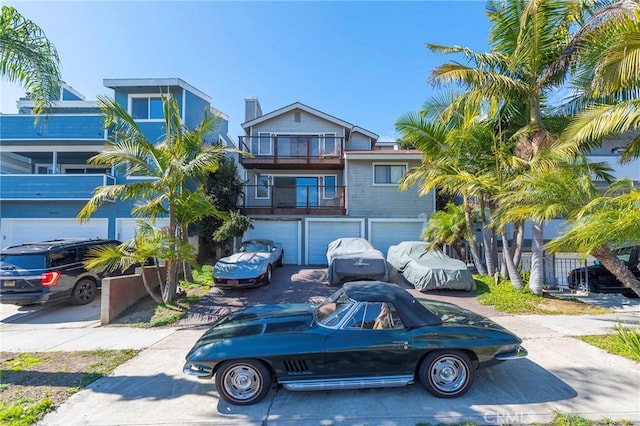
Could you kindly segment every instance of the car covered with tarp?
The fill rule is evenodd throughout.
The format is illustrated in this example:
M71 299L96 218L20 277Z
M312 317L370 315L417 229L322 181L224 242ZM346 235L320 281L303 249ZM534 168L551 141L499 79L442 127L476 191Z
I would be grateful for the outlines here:
M338 285L348 281L363 280L375 280L386 281L388 274L386 261L382 252L376 249L366 240L362 238L340 238L328 243L327 256L328 265L327 278L330 285Z
M440 289L447 289L473 291L477 288L471 273L464 262L450 257L438 250L428 250L428 243L424 241L406 241L389 247L387 255L387 262L397 270L417 289L421 291Z

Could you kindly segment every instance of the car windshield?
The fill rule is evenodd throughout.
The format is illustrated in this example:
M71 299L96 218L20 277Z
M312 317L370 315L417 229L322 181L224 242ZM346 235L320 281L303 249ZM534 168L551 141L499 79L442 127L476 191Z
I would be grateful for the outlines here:
M345 292L341 289L328 298L325 302L316 307L315 314L316 321L321 325L328 327L335 327L340 324L347 313L348 313L355 302L348 297Z
M241 247L240 247L238 251L241 252L269 252L269 248L268 244L260 243L243 243Z

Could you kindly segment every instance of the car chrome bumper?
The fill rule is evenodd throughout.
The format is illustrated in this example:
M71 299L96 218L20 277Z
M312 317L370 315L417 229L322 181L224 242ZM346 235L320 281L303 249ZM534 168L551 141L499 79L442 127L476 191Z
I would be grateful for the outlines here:
M523 358L527 356L528 352L524 347L520 346L519 347L514 350L514 351L497 354L495 357L497 360L502 361L517 359Z
M186 362L183 368L183 373L194 376L204 378L213 376L213 369L210 367L198 364L190 363L192 362Z

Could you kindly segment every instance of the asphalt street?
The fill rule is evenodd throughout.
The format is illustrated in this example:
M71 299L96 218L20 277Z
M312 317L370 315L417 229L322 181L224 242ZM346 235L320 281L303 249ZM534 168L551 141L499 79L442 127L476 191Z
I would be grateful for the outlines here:
M437 399L416 384L401 388L306 392L293 392L282 389L272 389L268 396L258 404L242 407L230 405L219 399L213 382L184 375L182 369L185 354L206 328L206 323L229 310L259 302L270 303L282 300L305 301L323 297L335 290L320 283L322 271L286 266L275 271L274 284L260 289L228 292L214 289L197 309L178 327L155 329L99 326L99 306L94 317L88 311L69 311L79 307L57 306L51 312L1 309L0 324L2 351L69 350L128 347L144 349L138 356L117 368L111 376L99 380L74 395L56 411L47 415L40 424L47 425L374 425L395 426L473 421L479 424L525 424L550 422L555 412L570 413L594 419L628 420L640 424L640 364L604 352L573 337L578 335L611 333L618 322L640 327L640 307L637 300L614 303L615 313L595 316L515 316L495 313L489 308L478 305L474 297L462 294L439 293L430 297L449 300L488 316L520 336L529 352L528 359L507 362L477 371L475 383L468 393L456 399Z

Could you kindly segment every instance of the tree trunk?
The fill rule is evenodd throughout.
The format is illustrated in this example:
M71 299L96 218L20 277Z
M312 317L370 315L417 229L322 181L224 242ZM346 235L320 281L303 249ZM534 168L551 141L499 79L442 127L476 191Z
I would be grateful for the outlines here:
M510 247L506 230L505 231L504 227L501 233L502 237L502 245L503 261L506 265L510 279L514 288L518 290L522 288L523 284L522 279L513 261L512 253Z
M619 259L611 250L608 246L601 246L594 250L593 250L591 254L598 259L603 266L608 270L626 287L630 288L640 297L640 282L629 269L626 264Z
M183 273L184 273L183 279L188 282L193 282L193 277L191 265L187 262L182 262ZM184 243L188 243L188 226L183 226L181 231L182 235L182 240Z
M544 256L543 247L544 242L543 235L543 221L534 220L532 223L532 242L531 265L531 270L529 282L529 287L534 294L541 296L544 283L544 265L543 254Z
M485 207L486 209L484 198L482 195L480 198L480 206L482 226L482 230L483 240L485 251L485 257L487 273L488 275L493 276L496 270L495 257L496 255L494 241L495 243L495 238L491 238L489 233L495 233L492 229L486 216Z
M477 271L481 275L487 275L487 270L485 265L482 260L473 227L472 214L472 210L471 206L467 197L465 195L464 200L464 207L465 221L467 229L469 233L469 237L467 239L470 249L473 260Z
M163 304L164 302L162 297L158 295L152 290L147 281L146 276L144 272L144 268L143 266L141 274L143 285L148 293L152 298L155 301L159 304ZM156 259L155 263L155 267L158 279L161 279L161 275L160 270L157 259ZM160 286L161 292L163 287L163 281L159 281Z
M524 222L520 222L516 224L514 232L514 238L515 244L513 257L516 268L519 268L521 260L523 246L524 236Z

